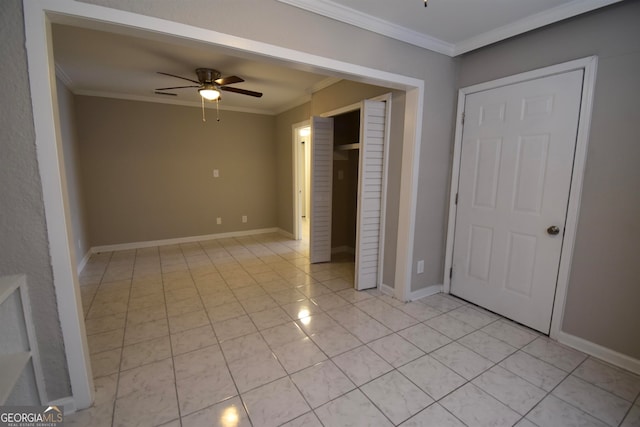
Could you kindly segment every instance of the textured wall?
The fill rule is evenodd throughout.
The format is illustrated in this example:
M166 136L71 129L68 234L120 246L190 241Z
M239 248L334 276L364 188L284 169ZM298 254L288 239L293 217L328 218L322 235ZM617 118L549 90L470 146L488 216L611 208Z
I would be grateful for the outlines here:
M0 76L0 92L3 96L0 111L0 275L26 274L48 398L55 399L70 395L70 384L68 376L51 269L41 184L37 162L32 110L31 106L24 39L24 24L21 1L7 0L0 2Z
M215 121L215 111L208 111L208 120L203 123L200 108L82 96L75 98L83 185L89 224L90 245L95 246L185 237L273 227L277 227L277 209L275 120L273 116L224 111L220 112L221 122ZM219 169L219 178L213 178L213 169ZM242 215L247 215L248 223L241 223ZM222 217L222 225L216 225L216 217Z
M631 1L617 4L563 23L557 24L467 55L461 60L460 87L591 55L599 56L594 104L578 226L562 329L569 333L640 360L640 309L640 264L637 257L640 252L640 147L638 133L640 114L637 97L640 91L640 1Z
M72 243L75 250L76 260L78 264L88 252L90 248L88 234L87 216L85 207L80 173L79 146L76 129L74 96L64 85L60 80L56 80L58 100L61 136L62 138L63 158L67 187L69 211L72 227Z

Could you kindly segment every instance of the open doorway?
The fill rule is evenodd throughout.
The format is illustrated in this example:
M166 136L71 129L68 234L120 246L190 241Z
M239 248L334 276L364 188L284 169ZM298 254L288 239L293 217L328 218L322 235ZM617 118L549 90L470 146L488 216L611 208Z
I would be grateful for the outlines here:
M75 254L70 245L70 228L64 181L58 149L60 137L56 122L56 94L52 84L55 70L51 48L50 22L62 21L84 25L101 25L129 31L140 31L152 33L156 36L170 35L184 40L199 41L210 45L231 47L237 50L292 64L305 64L316 69L382 84L392 88L406 90L405 126L402 141L404 161L401 170L403 184L400 196L400 210L397 237L398 242L395 296L404 301L410 291L411 267L412 263L418 178L418 157L414 153L419 153L422 127L420 119L423 115L424 80L391 73L293 50L289 50L248 39L243 39L216 32L169 21L150 20L142 16L112 9L105 15L105 9L93 5L73 2L41 3L28 1L25 5L25 30L39 170L41 178L53 274L67 363L73 395L69 404L72 408L85 408L91 404L93 394L91 384L87 342L84 336L84 323L79 307L80 292L75 266Z
M310 146L311 130L309 121L305 121L293 125L293 153L294 165L293 169L294 193L294 239L309 241L310 183Z

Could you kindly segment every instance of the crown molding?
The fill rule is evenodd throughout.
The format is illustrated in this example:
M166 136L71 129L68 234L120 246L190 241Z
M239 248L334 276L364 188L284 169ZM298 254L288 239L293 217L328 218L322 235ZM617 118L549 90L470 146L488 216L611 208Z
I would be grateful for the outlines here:
M404 42L453 57L455 45L430 36L364 13L328 0L278 0L278 1L327 17Z
M454 44L436 38L342 5L329 0L277 0L280 2L330 18L410 44L453 57L538 28L609 5L619 2L624 0L574 0L570 2L525 18L515 22L481 34Z
M67 88L70 89L73 87L73 83L71 79L68 75L64 70L60 64L56 63L55 64L55 73L56 77L58 77Z
M539 13L535 14L488 32L483 33L475 37L464 40L455 45L453 57L509 38L553 23L585 13L622 1L623 0L573 0L573 1Z
M308 93L312 94L326 88L339 82L343 80L342 78L336 77L328 77L318 82L309 88Z
M195 102L173 99L160 99L152 96L134 95L102 91L80 90L73 90L74 95L98 97L127 100L134 101L167 104L190 107L201 108L202 106L200 102ZM265 115L274 115L278 114L277 112L272 110L236 107L225 105L223 100L219 105L219 110ZM205 108L210 109L216 109L216 104L207 102L205 104Z
M279 107L275 112L275 114L280 114L299 106L309 102L312 100L312 95L317 92L328 87L337 83L344 79L337 77L328 77L318 82L306 90L306 94Z
M278 115L297 107L310 102L312 98L310 94L306 94L298 98L279 107L273 114Z

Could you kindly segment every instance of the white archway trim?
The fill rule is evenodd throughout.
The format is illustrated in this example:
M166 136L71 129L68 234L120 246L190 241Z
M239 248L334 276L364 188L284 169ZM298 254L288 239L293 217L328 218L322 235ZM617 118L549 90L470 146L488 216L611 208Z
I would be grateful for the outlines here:
M145 31L163 36L175 36L188 40L203 42L311 68L317 72L323 72L362 82L407 91L403 145L401 185L395 289L396 297L405 301L410 292L414 237L424 93L424 81L418 79L281 47L170 21L69 0L24 1L26 43L38 160L43 189L45 211L56 294L72 390L72 401L65 409L82 409L91 405L93 394L92 379L75 265L75 257L69 237L71 228L69 224L61 153L58 148L59 134L57 130L57 101L55 91L55 70L51 48L50 23L54 22L128 32Z

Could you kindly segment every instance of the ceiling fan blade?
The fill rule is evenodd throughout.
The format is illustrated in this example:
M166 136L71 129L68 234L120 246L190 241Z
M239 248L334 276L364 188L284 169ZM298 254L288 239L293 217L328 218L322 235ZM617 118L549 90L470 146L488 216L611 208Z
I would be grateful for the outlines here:
M156 72L159 74L168 76L178 78L189 81L195 83L200 84L200 82L196 80L191 79L176 75L162 72Z
M244 82L245 80L237 76L230 76L226 77L215 80L215 84L216 83L222 86L237 83Z
M255 97L262 97L262 93L238 88L222 86L221 85L220 90L225 91L232 92Z
M156 90L158 91L169 90L187 88L198 88L202 87L200 85L196 86L193 85L189 86L183 86L173 87L157 88Z
M177 94L164 92L156 91L155 90L155 94L164 95L173 96L177 96Z

